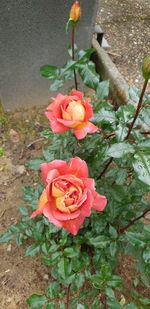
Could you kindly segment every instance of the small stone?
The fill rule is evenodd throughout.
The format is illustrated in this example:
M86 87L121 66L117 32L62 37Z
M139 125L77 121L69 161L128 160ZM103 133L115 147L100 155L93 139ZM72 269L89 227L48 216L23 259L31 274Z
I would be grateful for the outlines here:
M48 281L49 279L48 273L47 275L46 273L43 277L44 280Z
M10 252L12 248L12 245L10 243L7 248L7 251Z
M15 175L20 174L21 175L25 173L26 171L25 166L23 165L13 165L12 168L12 174Z

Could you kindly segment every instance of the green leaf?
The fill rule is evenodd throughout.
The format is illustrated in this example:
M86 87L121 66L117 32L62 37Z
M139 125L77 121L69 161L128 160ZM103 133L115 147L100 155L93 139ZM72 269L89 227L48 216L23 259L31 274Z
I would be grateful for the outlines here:
M128 132L128 128L126 127L127 126L121 123L119 123L116 128L115 132L117 139L119 142L123 141L126 136Z
M137 144L137 146L144 150L145 150L149 151L150 154L150 140L150 139L146 139L148 140L141 141L141 142Z
M141 90L135 87L130 86L129 89L129 97L131 100L132 101L137 104L139 100L139 95L140 97Z
M85 280L85 277L83 273L80 273L76 274L76 277L75 282L78 289L82 288L84 284Z
M144 250L143 254L143 258L146 263L150 263L150 248L145 250Z
M122 307L118 301L114 299L108 299L107 301L107 305L108 305L110 309L122 309Z
M111 225L109 225L109 233L112 239L116 239L118 236L118 234L115 228Z
M94 49L92 48L85 50L80 50L78 54L79 58L79 62L78 60L79 63L82 59L82 61L87 61L90 57L91 55L94 51Z
M46 161L40 158L35 158L31 160L28 162L28 167L34 170L40 170L40 166L42 163L46 163L44 162Z
M123 105L119 107L116 113L117 117L119 121L120 122L125 124L131 122L132 119L135 113L135 107L131 104L127 104L129 105Z
M140 111L140 115L139 115L143 122L148 126L150 126L150 108L148 105L147 107L143 107L141 113Z
M117 251L117 242L115 241L113 242L111 242L110 247L110 253L112 257L114 257Z
M7 228L11 231L9 232L16 233L20 231L20 228L16 225L12 225Z
M100 236L99 236L92 238L89 239L89 243L97 248L105 248L110 242L110 241L109 237L102 235Z
M26 250L25 256L29 256L33 257L34 256L38 253L39 253L40 249L40 246L36 244L32 244L34 245L30 245Z
M96 90L97 86L99 82L99 76L96 72L95 70L95 66L90 60L88 64L87 63L79 66L79 73L85 85L92 89Z
M40 131L40 136L42 137L49 138L53 138L54 137L54 133L49 129L45 130L44 129L41 133Z
M109 81L107 80L105 81L103 81L99 83L96 89L96 95L98 99L102 100L106 97L108 96L109 92Z
M138 246L143 248L144 246L145 248L146 242L146 241L144 237L145 236L140 233L127 232L125 233L127 238L131 243L133 246Z
M65 305L64 301L60 300L62 301L59 301L59 309L65 309L66 308Z
M59 80L57 79L50 85L49 90L50 91L56 91L62 87L63 87L64 83L63 80Z
M58 294L60 291L60 286L58 282L54 281L55 282L50 283L47 289L47 297L51 299L55 298Z
M101 108L98 113L95 113L93 118L90 120L97 122L95 123L107 122L111 124L115 122L116 120L115 113L114 111L110 111L103 108Z
M72 59L72 44L69 44L68 49L68 53ZM76 56L78 51L78 48L76 44L74 44L74 56Z
M134 156L133 167L135 171L136 172L138 177L140 180L148 185L150 185L150 155L144 155L143 153L139 153Z
M53 302L49 302L46 307L46 309L56 309L56 304Z
M141 277L141 279L144 285L149 288L150 286L149 278L144 274L142 274Z
M112 275L111 279L107 282L107 285L112 288L120 288L121 284L122 285L124 281L125 280L120 277L115 275Z
M116 143L110 146L110 148L106 151L106 155L111 156L109 157L119 158L123 157L125 155L130 153L134 153L135 151L132 145L126 142L119 142L121 143Z
M0 236L0 243L5 243L9 241L13 238L13 236L12 232L7 232L1 235Z
M44 65L40 67L40 74L44 77L45 77L49 79L54 79L58 77L59 73L59 71L57 67L56 66L48 65Z
M106 288L105 291L106 296L111 299L115 299L115 295L113 290L110 288Z
M130 303L128 304L122 308L126 309L138 309L140 307L136 307L138 306L134 303Z
M16 238L16 242L17 246L20 246L23 242L24 238L24 234L20 233L18 234L17 234Z
M70 305L69 303L70 307L71 308L76 308L78 301L78 297L75 297L70 300Z
M115 181L117 185L123 185L125 182L128 176L128 171L124 169L121 169L121 168L117 171L116 180Z
M64 256L72 258L73 257L79 256L79 252L80 253L78 248L76 247L67 247L69 248L65 248L64 251Z
M88 309L88 306L85 304L77 304L77 309Z
M27 299L27 303L31 308L36 309L41 308L45 305L47 301L46 297L41 295L34 294Z
M58 272L59 274L64 280L68 278L67 277L71 274L71 264L69 260L65 258L61 258L58 264L57 263L58 268Z
M91 309L99 309L100 307L100 301L97 299L95 299L92 304Z
M19 209L20 213L24 216L28 216L28 209L26 207L22 206L20 206Z
M45 149L47 150L43 150L42 153L44 157L47 162L50 162L54 160L54 153L49 149Z

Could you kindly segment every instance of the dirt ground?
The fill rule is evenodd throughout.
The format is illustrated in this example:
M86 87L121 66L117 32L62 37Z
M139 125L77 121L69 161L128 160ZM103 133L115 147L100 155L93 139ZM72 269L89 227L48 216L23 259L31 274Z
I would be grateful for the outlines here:
M0 114L0 210L0 233L7 231L7 226L15 224L20 217L18 207L24 204L19 198L22 194L22 186L27 185L36 185L39 177L39 173L28 169L27 165L27 161L35 157L40 156L41 150L40 132L48 127L48 122L44 115L44 108L25 110L19 111L12 114ZM141 63L141 59L148 51L148 46L150 42L148 38L149 25L150 9L149 11L150 0L100 0L100 5L97 20L105 30L107 40L111 46L111 56L123 75L129 83L139 85L141 79L139 71L139 67ZM1 264L0 271L0 299L1 309L27 309L28 307L25 301L27 297L34 293L41 294L45 289L50 279L48 269L41 264L38 257L34 258L24 257L26 244L18 248L12 240L7 244L1 244L0 249ZM124 295L129 298L131 288L133 288L131 281L132 276L134 276L134 271L130 259L124 260L122 269L119 269L119 273L125 277L128 281L128 285L124 290ZM10 135L11 128L19 133L18 142L12 142ZM138 289L143 295L148 297L148 289L140 285ZM33 149L29 149L28 145L35 141ZM111 31L116 34L111 36ZM5 152L1 154L1 149Z
M104 32L104 36L107 40L110 46L108 52L110 56L120 72L124 77L129 85L135 86L140 88L143 83L143 79L141 73L141 65L144 58L150 51L150 0L98 0L98 9L96 22L101 26ZM149 84L149 92L150 90L150 82Z

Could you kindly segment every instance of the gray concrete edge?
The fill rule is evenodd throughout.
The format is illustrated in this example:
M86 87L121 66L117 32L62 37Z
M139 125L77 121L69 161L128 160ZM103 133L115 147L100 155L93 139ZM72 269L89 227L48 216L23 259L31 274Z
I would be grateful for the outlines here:
M128 89L128 85L123 77L107 53L99 44L97 40L93 37L92 42L92 46L95 50L93 57L92 57L96 65L97 72L99 73L102 80L109 80L110 82L110 94L114 104L116 105L127 104L129 100Z

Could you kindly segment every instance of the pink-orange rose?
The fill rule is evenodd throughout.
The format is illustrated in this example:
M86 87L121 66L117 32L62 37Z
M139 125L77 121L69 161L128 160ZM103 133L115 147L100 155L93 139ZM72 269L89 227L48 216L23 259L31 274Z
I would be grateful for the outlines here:
M93 111L92 106L88 103L92 100L89 98L83 100L84 93L81 92L76 90L72 90L70 96L66 95L58 94L55 98L51 99L54 101L47 107L47 112L45 113L47 117L50 121L50 126L53 132L56 133L65 132L73 128L74 132L75 135L77 139L81 139L85 137L88 133L93 133L97 131L98 127L88 121L93 115Z
M80 5L78 1L74 1L76 2L72 5L70 12L70 17L69 15L71 21L77 22L79 19L81 15L81 9Z
M41 195L37 210L31 215L31 219L32 218L38 215L43 214L47 217L49 221L58 227L62 227L74 235L76 235L80 227L84 221L85 217L89 217L91 213L91 208L99 211L103 211L105 207L107 202L106 198L95 191L95 186L94 179L88 178L88 170L86 162L78 157L74 158L70 159L68 165L65 161L59 160L55 160L49 163L45 163L41 165L42 175L46 185L46 187Z

